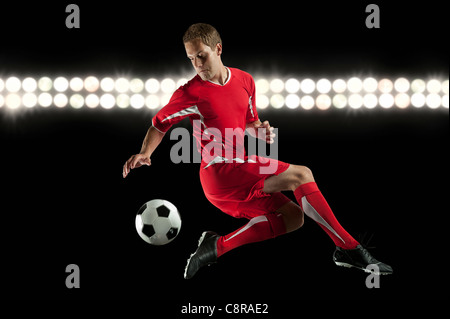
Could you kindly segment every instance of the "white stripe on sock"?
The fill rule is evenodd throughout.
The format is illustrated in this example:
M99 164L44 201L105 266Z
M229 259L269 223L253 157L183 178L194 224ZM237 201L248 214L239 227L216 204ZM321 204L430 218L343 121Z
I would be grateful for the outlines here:
M305 214L318 223L322 224L324 226L338 238L345 244L345 242L336 232L318 213L312 205L307 201L306 196L305 196L300 200L302 200L302 204Z
M242 228L232 236L225 240L224 240L225 242L232 239L233 238L238 235L245 231L254 225L261 222L268 221L266 216L262 215L263 216L258 216L253 218Z

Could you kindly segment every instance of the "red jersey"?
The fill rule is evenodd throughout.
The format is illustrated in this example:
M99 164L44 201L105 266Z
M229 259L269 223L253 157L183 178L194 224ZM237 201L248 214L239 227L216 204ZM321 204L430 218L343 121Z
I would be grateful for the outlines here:
M222 85L209 81L204 81L197 75L187 83L176 90L173 94L168 104L159 111L152 119L153 126L159 131L164 133L168 131L170 127L188 116L194 128L193 132L202 155L201 167L205 168L216 163L227 162L243 162L245 154L244 147L244 137L246 124L259 120L255 104L255 83L250 74L235 68L228 68L228 80Z

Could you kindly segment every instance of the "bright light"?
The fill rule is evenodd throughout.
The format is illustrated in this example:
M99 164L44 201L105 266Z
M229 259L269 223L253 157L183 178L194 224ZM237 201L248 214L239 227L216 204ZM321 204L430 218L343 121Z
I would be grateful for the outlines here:
M115 87L115 83L113 79L109 77L105 77L100 81L100 85L101 89L105 92L109 92L113 91Z
M57 77L53 82L54 89L59 92L64 92L68 89L69 85L69 83L67 79L63 77Z
M273 79L270 83L270 88L273 93L279 93L283 91L284 87L284 82L282 80L278 79Z
M17 109L21 104L21 98L19 94L13 93L11 93L7 95L5 99L5 104L8 108L13 109Z
M270 100L270 104L271 104L273 108L278 109L282 107L283 107L284 103L284 97L280 94L273 94Z
M378 100L375 94L371 93L367 93L369 94L365 94L363 98L363 104L366 108L371 109L375 108L377 106Z
M162 92L167 94L172 93L175 91L176 87L175 81L169 78L165 78L161 83L161 90Z
M134 93L140 93L144 88L144 82L141 80L137 78L130 80L130 91Z
M71 79L69 83L69 86L72 91L77 92L81 91L83 88L84 84L82 79L78 77L75 77Z
M328 93L331 89L331 83L329 80L325 79L320 79L316 84L316 88L319 93Z
M24 91L29 93L34 92L37 88L37 84L36 80L30 77L26 77L22 82L22 87Z
M449 95L447 94L448 95L444 95L442 98L442 105L443 107L448 109L449 107Z
M300 99L298 95L296 94L290 94L286 96L285 103L288 108L293 109L298 108L298 107L300 104Z
M400 93L396 95L394 101L395 99L395 105L400 108L402 109L407 108L410 104L410 96L405 93Z
M125 94L119 94L116 99L116 103L119 108L127 108L130 104L130 100L129 95Z
M153 94L157 93L159 90L160 86L159 81L153 78L149 79L145 82L145 89L146 89L148 93Z
M121 77L123 78L118 78L115 82L115 90L120 93L124 93L128 91L129 89L129 81L125 78Z
M6 89L11 93L15 93L19 91L21 88L21 81L16 77L11 77L6 80L5 85ZM20 100L20 97L19 98Z
M347 104L347 99L345 95L343 94L337 94L333 97L332 101L333 105L337 108L340 109L344 108Z
M109 93L105 93L107 94L103 94L100 98L100 103L101 107L105 108L106 109L111 109L115 104L115 99L113 95Z
M43 91L44 92L50 91L53 85L53 84L52 80L48 77L41 77L38 82L38 86L39 90Z
M134 109L139 109L143 107L145 103L145 101L144 97L140 94L133 94L130 99L130 103L131 107L136 108Z
M256 97L256 107L259 109L265 109L269 106L270 102L268 97L264 94L258 94Z
M424 106L426 101L425 96L421 93L414 93L411 98L411 103L414 107L419 108Z
M269 82L265 79L258 79L257 81L256 79L255 86L256 92L259 94L264 94L268 92L270 87Z
M99 99L97 95L93 94L90 94L86 96L85 101L86 106L90 108L96 108L99 104Z
M37 96L33 93L25 93L22 98L22 103L25 107L30 108L36 106L37 102Z
M363 84L363 89L368 93L372 93L376 91L377 90L378 84L377 80L371 77L367 77L369 78L364 79Z
M348 102L349 106L353 109L360 109L363 104L363 99L361 95L356 93L349 95Z
M415 93L423 93L425 91L426 85L424 81L420 79L416 79L412 81L411 86L411 90Z
M60 108L66 106L68 102L68 99L66 95L62 93L59 93L54 96L53 102L55 106Z
M394 85L395 90L400 93L404 93L408 91L410 87L410 85L409 81L405 78L399 78L395 80Z
M311 110L315 107L320 110L327 110L333 106L338 109L346 108L371 110L380 106L383 110L395 107L399 109L408 109L408 107L421 108L425 106L432 110L442 108L448 110L449 79L432 78L426 80L418 78L412 80L405 77L393 78L384 78L378 81L373 77L356 77L331 79L321 78L316 82L310 78L291 77L286 80L281 78L259 78L255 81L256 97L256 107L261 110L269 108L279 109L285 106L289 109ZM152 78L144 79L140 78L110 77L104 77L100 80L96 76L78 77L69 78L62 76L54 78L43 76L39 78L10 76L6 78L0 78L0 107L4 106L10 109L32 108L38 105L45 108L50 107L62 108L68 105L78 110L83 107L92 108L112 109L116 106L121 109L129 108L140 109L144 107L155 111L169 103L174 91L188 81L185 77L160 79Z
M170 94L163 94L160 98L160 102L161 106L164 106L168 104L170 100L172 95Z
M302 97L300 101L301 107L306 110L309 110L313 108L314 106L314 100L311 96L307 95L306 95Z
M383 79L379 81L378 88L381 93L389 93L391 92L393 88L393 84L391 80L387 79Z
M160 105L160 101L159 96L151 94L153 95L148 95L145 101L146 106L150 109L154 110L158 108Z
M435 93L431 93L426 96L426 103L429 108L434 109L438 108L441 104L441 99L439 95Z
M189 80L185 78L182 78L178 79L176 86L178 88L185 85L188 81Z
M319 94L316 99L316 103L317 107L321 110L326 110L330 108L331 104L331 98L326 94Z
M440 81L439 81L435 79L431 79L433 80L429 80L426 85L427 91L430 93L439 93L441 89L441 85Z
M297 93L300 88L300 83L297 79L291 78L292 79L288 79L285 84L285 90L289 93Z
M359 78L355 77L351 77L347 82L347 87L350 92L355 93L360 93L363 87L363 83L362 82Z
M49 93L45 92L43 93L41 93L38 97L38 103L41 107L45 107L45 108L50 106L51 105L53 100L51 95Z
M301 81L300 86L301 89L303 93L308 94L312 93L313 92L315 88L315 84L313 80L309 79L305 79Z
M442 84L442 92L446 95L450 94L449 93L449 80L445 80ZM0 90L1 92L1 88Z
M393 94L385 93L383 94L381 94L379 98L379 103L381 107L386 108L391 108L394 104L394 97L391 95Z
M336 93L343 93L346 89L346 82L342 79L338 79L334 81L332 85L333 89Z
M89 92L94 92L98 90L99 86L99 82L97 78L93 76L88 76L84 81L84 85L85 89Z
M72 95L69 100L69 104L74 108L77 109L81 108L84 104L84 99L82 95L77 93Z

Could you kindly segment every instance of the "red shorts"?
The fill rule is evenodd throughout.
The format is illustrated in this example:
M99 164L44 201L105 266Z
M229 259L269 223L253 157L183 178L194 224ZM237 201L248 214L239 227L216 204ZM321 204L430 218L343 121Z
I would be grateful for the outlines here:
M279 174L287 170L290 164L273 159L262 158L257 156L246 156L243 163L217 163L205 168L202 164L200 171L200 178L203 189L206 196L210 202L225 213L237 218L246 218L250 219L254 217L267 214L275 211L285 204L291 201L290 199L280 192L271 193L269 194L262 191L265 179L271 176ZM261 172L262 167L267 167L271 165L272 169L266 170L270 173ZM269 163L261 163L261 159Z

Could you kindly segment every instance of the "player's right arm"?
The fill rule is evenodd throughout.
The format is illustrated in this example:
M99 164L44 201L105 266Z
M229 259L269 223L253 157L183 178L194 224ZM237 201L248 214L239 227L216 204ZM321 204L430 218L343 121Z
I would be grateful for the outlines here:
M129 174L130 170L145 165L150 166L151 162L150 157L154 151L161 142L165 134L170 128L173 125L177 123L186 117L197 114L195 111L198 99L197 88L191 83L199 80L195 78L185 85L177 89L172 96L168 104L161 109L152 119L152 125L149 129L144 139L140 153L132 156L127 160L123 167L123 179Z
M151 166L151 162L150 157L153 152L161 142L165 134L159 131L152 125L148 130L143 142L142 147L140 153L134 155L129 158L126 162L123 167L123 178L125 178L129 173L131 169L137 168L143 165Z

